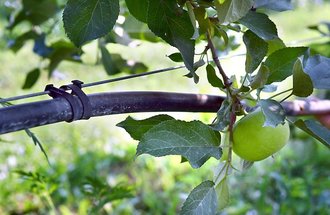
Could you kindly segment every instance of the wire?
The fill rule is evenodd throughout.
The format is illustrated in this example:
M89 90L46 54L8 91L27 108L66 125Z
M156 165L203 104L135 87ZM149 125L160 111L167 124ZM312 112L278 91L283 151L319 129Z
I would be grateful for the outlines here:
M175 66L177 67L173 67L162 69L156 70L144 73L136 74L131 75L117 78L111 79L95 82L84 84L82 84L82 87L87 88L85 87L90 87L98 85L100 85L108 83L120 81L134 78L139 77L155 74L164 72L169 71L177 70L178 69L185 68L185 66Z
M114 82L140 77L155 74L178 69L185 68L185 66L175 66L177 67L173 67L162 69L152 71L143 73L130 75L122 77L111 79L100 81L84 84L82 84L82 88L90 87L104 84ZM40 92L34 93L18 96L8 98L0 99L0 103L4 103L8 102L13 101L30 98L49 94L51 92L47 91L42 91L44 92ZM296 45L301 43L310 42L326 38L330 35L323 35L317 37L309 38L301 40L293 41L292 41L286 44L290 45ZM225 59L244 56L247 54L245 53L238 53L240 54L221 56L223 57L219 57L219 59Z
M148 72L137 74L130 75L122 77L105 80L101 81L93 82L85 84L82 84L81 87L84 88L100 85L108 83L120 81L134 78L139 77L155 74L164 72L171 71L183 68L185 68L185 66L174 66L176 67L171 67L163 69L155 70ZM40 96L49 94L51 92L47 91L42 91L44 92L40 92L34 93L18 96L7 98L0 99L0 103L7 103L7 102L19 100L24 99Z

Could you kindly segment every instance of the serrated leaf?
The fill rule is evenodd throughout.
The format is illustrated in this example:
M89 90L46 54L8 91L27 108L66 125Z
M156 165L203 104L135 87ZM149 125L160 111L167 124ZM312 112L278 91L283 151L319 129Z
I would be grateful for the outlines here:
M137 120L129 116L123 121L117 124L116 126L123 128L128 132L133 139L137 140L141 140L142 136L153 127L165 121L169 120L173 120L174 118L168 115L158 115L142 120Z
M308 75L309 75L313 82L314 87L318 89L330 89L330 59L320 55L316 55L314 56L308 57L304 65L304 69Z
M105 70L108 75L113 75L117 74L121 72L118 68L114 61L112 59L111 55L107 49L104 45L102 45L100 46L101 54L101 58L102 64Z
M215 130L219 131L223 131L230 123L230 115L231 107L232 107L230 102L227 99L223 101L220 108L217 113L217 120L212 124L212 128Z
M144 134L137 148L137 156L143 154L149 154L157 157L169 155L180 155L188 159L190 165L194 168L200 168L211 156L219 160L221 156L221 148L219 147L220 141L220 133L213 130L208 126L199 121L188 122L175 120L168 120L151 128L148 132Z
M67 35L74 44L79 47L88 41L102 37L109 33L112 29L118 17L119 13L119 0L68 0L63 13L63 20L65 31Z
M147 21L148 0L124 0L126 1L126 5L130 13L137 19L142 22L146 23Z
M259 65L262 61L266 55L268 50L268 44L262 39L255 34L250 30L249 30L244 33L243 38L244 43L246 47L247 52L246 53L245 70L247 73L251 73L258 68Z
M259 104L263 113L265 117L265 121L263 126L266 126L275 127L279 124L284 124L284 121L286 116L284 108L281 105L281 104L276 101L271 99L266 99L268 100L261 99L259 102Z
M212 215L216 214L217 208L218 207L217 200L217 196L214 187L214 183L211 181L205 181L193 189L184 203L180 213L180 215Z
M264 87L266 83L270 73L268 67L263 64L262 64L259 69L257 75L255 76L254 77L250 85L252 89L264 88L262 87Z
M171 54L168 56L172 61L177 62L183 62L183 59L181 53L176 52L176 53Z
M222 81L216 74L216 72L214 68L211 64L209 64L206 66L207 76L208 82L214 87L216 87L221 89L225 86L224 85Z
M278 37L276 25L268 18L268 16L262 13L252 12L254 11L249 11L244 17L239 20L239 22L247 27L253 32L257 35L264 40L270 40L274 39Z
M253 5L253 0L228 0L224 1L216 0L215 3L216 8L219 22L222 23L229 23L234 22L245 16L252 7Z
M307 133L314 137L314 138L318 140L327 147L330 148L330 130L320 124L314 120L306 120L304 121L300 119L293 124L296 126Z
M291 1L292 0L255 0L254 8L259 8L261 7L277 11L281 11L292 10L293 8Z
M148 11L148 17L147 22L149 27L151 31L171 45L177 48L180 52L184 60L185 65L190 72L194 74L194 58L195 42L191 39L194 33L194 29L191 23L188 13L183 9L178 7L176 0L154 0L149 2Z
M304 72L302 64L300 60L298 58L294 65L293 70L293 89L292 94L298 96L302 97L306 97L312 94L313 92L313 84L311 78Z
M266 59L265 64L269 69L270 71L270 75L268 79L267 84L270 84L274 82L278 82L282 81L291 75L292 75L293 68L294 64L298 57L302 55L307 51L307 47L287 47L289 48L284 48L276 51L274 52Z
M218 200L218 210L222 210L224 208L229 204L230 198L229 188L228 186L227 179L226 177L215 187Z
M31 70L27 75L24 83L22 88L24 89L28 89L30 88L36 83L40 76L40 69L38 68L34 68L36 69Z

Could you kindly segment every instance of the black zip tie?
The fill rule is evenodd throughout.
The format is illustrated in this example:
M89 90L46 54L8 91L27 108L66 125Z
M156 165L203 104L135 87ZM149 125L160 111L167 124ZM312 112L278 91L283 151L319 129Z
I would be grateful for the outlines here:
M69 121L68 119L67 122L71 122L77 120L84 119L88 119L91 117L92 111L90 101L88 97L81 89L83 82L82 82L78 80L76 80L72 81L73 84L68 85L64 85L59 88L54 87L52 84L47 85L45 89L52 98L56 98L61 97L65 99L69 102L72 112L72 117ZM79 104L77 103L80 102L82 106L82 110ZM66 92L71 89L71 93Z

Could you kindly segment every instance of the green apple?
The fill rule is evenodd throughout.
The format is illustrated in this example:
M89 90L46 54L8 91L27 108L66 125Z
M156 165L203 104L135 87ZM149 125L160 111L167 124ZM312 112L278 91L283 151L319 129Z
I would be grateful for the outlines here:
M254 162L255 161L259 161L264 159L279 151L288 141L290 134L289 123L281 124L275 127L263 126L265 119L263 114L260 109L259 109L251 113L250 113L237 122L234 127L233 134L233 150L237 155L245 160Z

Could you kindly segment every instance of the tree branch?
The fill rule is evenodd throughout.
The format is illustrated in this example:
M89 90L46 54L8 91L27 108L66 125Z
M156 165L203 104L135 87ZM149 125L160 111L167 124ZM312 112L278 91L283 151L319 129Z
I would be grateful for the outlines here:
M207 33L208 45L208 46L211 51L213 60L217 67L223 80L225 86L228 91L230 92L230 87L231 85L230 80L226 74L225 73L222 67L216 51L216 49L209 34L210 33Z

